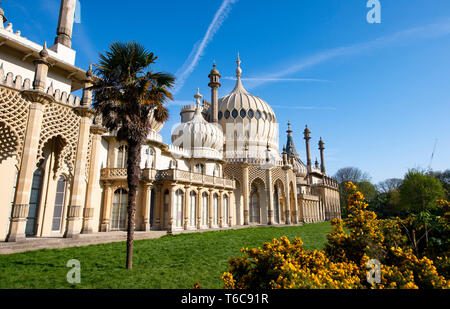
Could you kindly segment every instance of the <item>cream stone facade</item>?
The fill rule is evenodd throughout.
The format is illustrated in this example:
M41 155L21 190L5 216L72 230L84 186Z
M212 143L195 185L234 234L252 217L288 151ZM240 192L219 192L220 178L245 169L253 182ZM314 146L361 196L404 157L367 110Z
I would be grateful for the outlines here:
M96 80L91 69L85 71L75 66L75 52L71 45L75 0L62 0L56 38L53 46L41 46L23 37L19 31L14 30L0 7L0 196L0 241L25 241L30 237L59 237L74 238L83 233L103 233L126 229L127 217L127 145L105 129L92 108L92 91L88 89ZM248 225L294 224L329 220L340 216L339 193L336 181L326 175L323 140L318 143L322 164L311 165L310 132L306 127L304 134L307 156L305 165L296 151L292 132L288 124L287 143L279 154L279 133L276 115L268 103L246 91L242 83L241 60L237 58L236 85L232 92L219 98L220 74L215 64L209 75L211 94L210 102L203 100L199 90L195 96L195 104L182 107L180 112L181 122L172 133L172 144L165 143L159 133L164 125L152 120L152 129L142 150L140 185L137 196L136 229L142 231L165 230L169 232L187 230L203 230ZM77 97L72 93L81 89L82 97Z

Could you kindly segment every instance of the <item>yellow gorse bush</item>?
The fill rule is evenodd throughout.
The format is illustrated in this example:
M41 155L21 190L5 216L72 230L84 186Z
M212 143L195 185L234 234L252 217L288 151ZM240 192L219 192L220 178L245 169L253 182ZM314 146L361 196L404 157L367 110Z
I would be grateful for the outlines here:
M345 184L351 193L348 199L349 216L347 220L332 219L333 230L327 237L328 243L322 251L304 249L302 239L296 238L291 242L284 236L271 242L264 243L262 247L240 250L245 256L229 259L230 269L221 276L226 289L268 288L273 289L311 288L342 289L373 288L402 288L406 289L425 288L450 288L450 282L438 274L435 266L431 260L425 257L418 259L406 245L406 239L400 232L400 228L396 220L379 220L375 213L366 209L368 205L363 196L352 182ZM367 263L372 259L380 260L381 276L381 282L371 284L367 282ZM441 200L442 205L448 208L450 203Z

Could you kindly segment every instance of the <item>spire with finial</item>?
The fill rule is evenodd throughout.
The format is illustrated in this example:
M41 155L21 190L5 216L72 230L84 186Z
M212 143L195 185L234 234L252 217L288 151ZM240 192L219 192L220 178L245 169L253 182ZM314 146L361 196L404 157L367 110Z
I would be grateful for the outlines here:
M289 120L288 122L288 128L287 133L290 134L294 131L291 130L291 124Z
M243 86L242 83L241 79L242 75L241 63L242 63L240 59L239 53L238 51L237 59L236 64L237 62L236 77L237 79L235 87L232 92L248 93Z
M43 48L40 52L39 54L42 59L45 60L48 58L49 54L47 48L47 43L45 42L43 46Z
M237 62L236 60L237 65L236 74L237 79L240 79L242 75L242 70L240 66L241 62L239 55L239 53L238 51L237 58Z
M200 110L201 98L203 97L200 93L199 88L197 88L197 92L194 96L194 97L196 100L196 113L199 112L200 112Z

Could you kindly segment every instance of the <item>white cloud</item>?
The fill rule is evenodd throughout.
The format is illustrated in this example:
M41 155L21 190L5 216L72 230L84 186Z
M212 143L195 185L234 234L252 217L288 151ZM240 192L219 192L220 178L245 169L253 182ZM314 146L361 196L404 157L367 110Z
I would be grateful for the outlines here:
M280 82L284 81L301 82L331 82L328 80L319 79L305 78L241 78L241 80L246 81L253 81L272 82L276 82L280 81ZM223 77L223 79L230 80L236 80L236 77Z
M189 56L181 68L176 72L177 82L176 87L174 91L175 95L179 91L180 91L184 84L187 79L193 71L198 64L206 48L213 38L215 34L220 28L227 17L231 9L232 4L239 0L224 0L216 13L205 34L201 41L195 45Z

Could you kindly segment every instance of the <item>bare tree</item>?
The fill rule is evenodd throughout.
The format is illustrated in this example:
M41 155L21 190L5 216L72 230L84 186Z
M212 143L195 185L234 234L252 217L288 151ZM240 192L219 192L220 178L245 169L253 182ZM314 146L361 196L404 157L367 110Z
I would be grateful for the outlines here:
M334 176L335 180L339 183L348 182L350 181L354 183L365 182L363 181L370 182L370 177L368 173L362 172L359 168L353 167L346 167L338 170Z
M387 193L395 191L399 190L398 189L401 185L403 181L402 179L394 178L390 178L378 183L376 186L376 188L379 192L383 193Z

